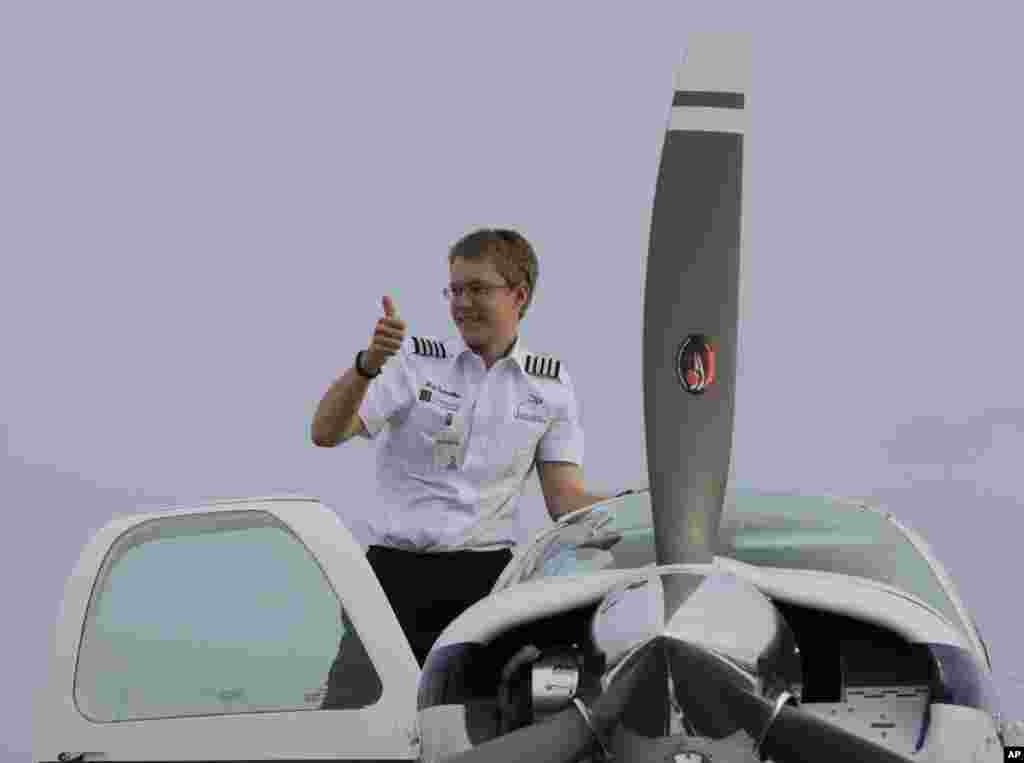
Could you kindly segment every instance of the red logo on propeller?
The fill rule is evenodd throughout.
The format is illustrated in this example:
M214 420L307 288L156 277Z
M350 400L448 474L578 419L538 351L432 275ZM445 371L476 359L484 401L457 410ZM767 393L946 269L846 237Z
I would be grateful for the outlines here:
M706 336L698 334L688 336L680 346L677 355L676 371L678 379L685 390L692 394L702 394L715 382L715 364L716 360L714 346Z

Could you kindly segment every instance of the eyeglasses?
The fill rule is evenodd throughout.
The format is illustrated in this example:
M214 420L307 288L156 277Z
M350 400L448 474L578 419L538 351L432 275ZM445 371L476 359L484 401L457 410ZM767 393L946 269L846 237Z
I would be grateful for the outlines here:
M465 285L453 285L442 290L442 295L444 299L450 301L453 299L461 298L465 293L471 300L477 301L489 297L494 290L501 289L512 289L513 287L506 284L492 284L481 282L473 282Z

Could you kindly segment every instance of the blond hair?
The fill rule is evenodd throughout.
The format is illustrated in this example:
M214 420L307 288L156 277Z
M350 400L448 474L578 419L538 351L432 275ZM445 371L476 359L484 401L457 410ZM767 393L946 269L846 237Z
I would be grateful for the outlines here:
M527 287L526 301L520 309L520 320L524 317L527 309L532 301L539 274L538 260L531 244L520 234L514 230L482 228L465 235L450 248L448 259L450 265L458 258L473 260L484 259L492 263L511 288L523 285Z

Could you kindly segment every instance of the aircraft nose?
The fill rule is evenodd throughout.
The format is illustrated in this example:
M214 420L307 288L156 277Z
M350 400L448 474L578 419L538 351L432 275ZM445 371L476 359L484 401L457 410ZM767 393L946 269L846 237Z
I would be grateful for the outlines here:
M724 656L749 673L755 674L766 667L766 658L782 651L792 652L796 649L788 626L770 600L752 585L730 574L715 572L705 574L676 572L656 574L620 587L609 593L597 608L591 622L592 641L609 666L613 666L630 651L645 641L658 636L695 645Z
M666 612L664 634L675 640L699 646L708 651L723 655L753 675L763 668L764 659L778 647L786 626L780 614L770 600L755 587L731 574L714 573L703 577L696 586L689 576L674 574L662 576Z
M621 702L620 724L625 734L654 739L682 732L685 727L700 736L719 740L742 730L754 740L770 718L771 705L758 695L759 682L755 676L739 668L723 656L667 635L658 635L643 643L606 676L606 693L616 693L619 676L636 668L631 685Z
M769 599L753 586L732 575L716 572L700 574L686 572L657 574L612 591L596 609L592 625L593 642L610 666L602 680L607 692L622 694L619 704L624 733L654 739L681 731L683 722L704 737L719 739L741 732L756 738L771 715L773 698L762 696L767 687L785 686L799 668L799 658L790 628ZM627 689L615 684L624 673L631 676Z

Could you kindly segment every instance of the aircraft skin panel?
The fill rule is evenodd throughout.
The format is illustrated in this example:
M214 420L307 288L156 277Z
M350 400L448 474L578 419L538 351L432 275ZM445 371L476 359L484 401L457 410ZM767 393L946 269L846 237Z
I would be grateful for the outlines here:
M833 573L804 570L766 569L719 557L715 564L744 578L771 598L798 605L849 616L893 631L911 643L930 643L949 644L977 654L961 629L952 624L939 612L925 603L896 589L870 580Z
M439 763L450 756L472 748L474 744L468 731L469 725L465 704L451 704L427 707L420 710L420 726L422 730L422 763Z
M967 634L977 655L987 663L989 658L983 645L980 636L975 627L974 621L951 577L922 535L906 521L900 519L886 507L875 503L868 499L857 499L840 496L827 496L836 504L848 506L855 510L867 510L881 515L891 524L896 527L926 562L943 591L952 604L961 621L959 624Z
M928 685L898 687L898 692L887 686L847 689L846 702L807 702L800 705L802 710L905 755L911 755L915 752L929 704Z
M432 651L445 646L470 642L486 643L499 634L519 625L597 602L623 580L648 577L649 572L642 570L617 570L524 582L492 595L476 603L461 614L444 630L435 643Z
M1003 747L999 739L996 723L988 713L974 708L932 703L929 709L928 731L921 749L914 755L914 759L926 763L950 763L954 761L977 763L1002 763L1004 759Z
M899 529L927 562L963 622L963 626L971 640L973 649L981 659L987 663L989 658L974 625L974 621L966 607L952 579L921 535L906 523L897 519L892 514L887 514L887 518Z

